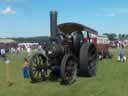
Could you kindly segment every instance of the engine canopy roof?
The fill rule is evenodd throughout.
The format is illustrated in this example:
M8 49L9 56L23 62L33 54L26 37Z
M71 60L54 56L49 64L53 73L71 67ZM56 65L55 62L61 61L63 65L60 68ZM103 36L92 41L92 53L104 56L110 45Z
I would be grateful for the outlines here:
M86 31L90 33L98 35L97 34L99 33L97 31L86 26L78 23L70 22L66 22L68 23L64 23L60 24L57 26L58 32L64 32L65 34L69 33L76 32Z

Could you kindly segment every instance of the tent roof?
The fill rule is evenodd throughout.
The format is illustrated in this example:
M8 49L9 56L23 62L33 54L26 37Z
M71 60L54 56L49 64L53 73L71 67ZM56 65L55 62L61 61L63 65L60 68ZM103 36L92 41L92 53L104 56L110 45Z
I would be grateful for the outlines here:
M11 39L0 38L0 43L14 43L17 42Z

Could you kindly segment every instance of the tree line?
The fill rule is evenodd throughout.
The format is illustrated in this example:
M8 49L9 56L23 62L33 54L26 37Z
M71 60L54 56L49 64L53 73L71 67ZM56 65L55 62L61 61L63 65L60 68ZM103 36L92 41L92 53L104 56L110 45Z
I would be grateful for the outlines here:
M47 42L45 43L49 42L49 37L47 36L40 36L36 37L20 37L14 38L10 38L8 39L12 39L19 43L24 43L28 42L33 43L38 43L43 44L41 43Z
M35 37L20 37L14 38L10 38L8 39L12 39L19 43L24 43L28 42L33 43L37 42L41 44L45 42L48 43L50 40L48 36L39 36ZM102 35L106 35L109 39L109 40L113 40L117 39L117 38L121 40L128 39L128 34L123 34L109 33L105 33Z
M118 38L118 39L123 40L128 39L128 34L121 34L109 33L105 33L102 35L106 35L109 39L110 40L114 40Z

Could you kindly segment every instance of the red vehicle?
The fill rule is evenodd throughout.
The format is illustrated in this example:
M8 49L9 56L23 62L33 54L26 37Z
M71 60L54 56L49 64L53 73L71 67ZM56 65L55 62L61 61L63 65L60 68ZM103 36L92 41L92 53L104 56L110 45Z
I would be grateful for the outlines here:
M98 56L100 59L103 58L111 58L111 56L109 52L109 44L110 42L107 36L99 36L97 32L89 32L89 35L91 39L91 43L92 42L96 45ZM85 35L85 37L85 42L87 39Z
M107 58L108 57L109 58L110 57L109 48L109 44L110 42L107 36L98 36L97 39L97 50L100 57L101 58Z

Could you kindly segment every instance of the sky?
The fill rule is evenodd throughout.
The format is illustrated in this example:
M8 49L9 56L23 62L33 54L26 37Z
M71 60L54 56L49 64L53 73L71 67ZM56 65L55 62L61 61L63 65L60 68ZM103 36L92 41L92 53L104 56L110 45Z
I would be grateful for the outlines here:
M0 0L0 37L4 38L5 37L28 37L49 35L50 31L50 29L49 12L52 10L56 10L58 13L58 24L66 22L77 22L81 24L83 24L98 31L99 34L107 33L126 34L127 34L128 30L128 0Z

